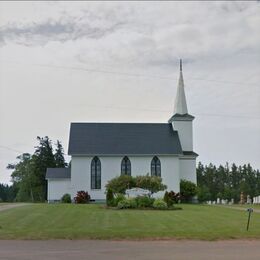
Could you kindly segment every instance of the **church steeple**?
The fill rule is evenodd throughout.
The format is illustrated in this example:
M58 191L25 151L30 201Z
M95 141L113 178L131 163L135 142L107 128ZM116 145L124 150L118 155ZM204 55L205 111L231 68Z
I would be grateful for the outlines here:
M188 111L187 106L185 93L184 88L184 83L182 71L182 61L180 58L180 72L178 86L175 100L174 107L174 114L185 115L183 114L188 114Z

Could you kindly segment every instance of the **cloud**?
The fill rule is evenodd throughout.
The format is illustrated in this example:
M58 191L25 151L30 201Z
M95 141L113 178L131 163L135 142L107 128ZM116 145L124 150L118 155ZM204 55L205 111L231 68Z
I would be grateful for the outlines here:
M103 26L96 26L89 23L79 23L73 18L66 18L64 19L60 19L60 21L48 20L38 24L32 23L24 25L15 24L11 24L4 26L0 29L0 34L1 36L0 41L5 42L15 42L20 44L29 45L43 45L51 41L58 41L63 42L71 40L77 40L83 38L94 39L98 39L103 37L108 34L113 32L121 27L123 23L118 23L110 24Z

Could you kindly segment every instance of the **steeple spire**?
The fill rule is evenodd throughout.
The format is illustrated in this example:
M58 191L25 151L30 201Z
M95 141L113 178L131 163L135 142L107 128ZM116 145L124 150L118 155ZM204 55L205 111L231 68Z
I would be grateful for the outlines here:
M188 114L188 112L186 100L184 88L184 83L182 71L182 61L180 58L180 73L178 85L175 101L174 106L174 114L179 114L181 115Z

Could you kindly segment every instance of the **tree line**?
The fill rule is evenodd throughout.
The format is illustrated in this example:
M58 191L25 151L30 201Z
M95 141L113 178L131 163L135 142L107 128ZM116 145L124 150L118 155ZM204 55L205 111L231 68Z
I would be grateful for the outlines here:
M42 202L47 199L47 181L45 180L46 170L47 168L64 167L68 167L64 157L64 151L60 141L58 140L55 145L55 149L54 150L52 142L48 136L42 137L37 137L38 144L35 148L34 154L24 153L17 157L18 162L10 164L6 167L12 171L11 178L12 185L0 185L0 200L5 201L19 201Z
M242 166L237 166L236 164L228 165L230 164L216 166L212 164L204 165L200 162L197 167L197 175L198 197L199 201L213 201L218 199L216 198L231 200L232 198L236 202L240 202L240 195L242 191L246 197L248 194L252 199L252 197L260 195L260 174L259 170L253 169L250 164L246 164Z

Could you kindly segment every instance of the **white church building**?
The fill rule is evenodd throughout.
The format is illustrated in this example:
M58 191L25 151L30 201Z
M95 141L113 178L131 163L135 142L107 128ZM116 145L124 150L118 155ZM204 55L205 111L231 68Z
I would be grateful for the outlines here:
M71 168L48 168L46 174L46 179L48 183L48 202L59 201L65 193L69 193L73 199L78 191L84 190L88 192L93 200L104 200L106 196L106 190L105 186L109 180L120 175L129 175L133 176L150 174L162 177L162 182L168 186L167 190L172 190L179 193L181 179L185 179L196 183L196 157L198 156L193 150L193 135L192 124L194 117L188 113L184 88L184 84L182 70L182 64L180 61L180 74L174 106L174 112L170 119L165 123L71 123L68 154L71 155Z

